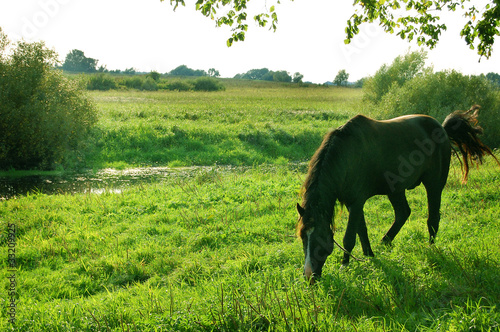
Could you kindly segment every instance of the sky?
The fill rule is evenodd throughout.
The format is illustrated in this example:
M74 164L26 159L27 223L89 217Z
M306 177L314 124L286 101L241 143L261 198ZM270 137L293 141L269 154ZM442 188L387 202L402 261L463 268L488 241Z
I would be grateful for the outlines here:
M168 0L161 2L157 0L0 0L0 26L11 40L44 41L48 47L55 50L63 62L67 53L74 49L82 50L86 56L99 60L98 66L104 65L110 70L132 68L143 72L155 71L166 73L180 65L207 71L211 68L218 70L223 78L258 68L268 68L272 70L287 70L292 76L296 71L304 75L304 81L319 83L333 80L340 69L344 69L350 74L349 82L374 74L384 64L389 64L398 56L419 48L416 44L401 40L398 36L385 33L379 26L366 24L361 26L360 33L349 46L344 44L346 22L354 11L351 0L344 1L324 0L283 0L276 8L279 20L276 33L256 26L250 19L245 42L239 42L228 48L225 42L231 35L229 27L215 28L215 22L203 16L194 9L195 0L186 0L186 7L180 7L174 12ZM437 47L428 51L427 66L433 66L435 71L453 69L468 75L492 72L500 73L500 50L494 49L492 58L479 60L477 53L469 48L459 34L463 19L456 14L443 13L442 18L449 28L441 37ZM256 13L274 4L273 0L254 0L249 3L249 13Z

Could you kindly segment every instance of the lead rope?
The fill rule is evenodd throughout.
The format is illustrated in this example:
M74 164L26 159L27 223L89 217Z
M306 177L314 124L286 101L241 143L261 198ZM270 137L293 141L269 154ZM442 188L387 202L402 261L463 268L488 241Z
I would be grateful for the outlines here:
M339 244L335 239L334 237L333 240L333 241L338 248L340 248L343 252L347 254L353 259L360 262L364 261L365 260L357 258L354 256Z

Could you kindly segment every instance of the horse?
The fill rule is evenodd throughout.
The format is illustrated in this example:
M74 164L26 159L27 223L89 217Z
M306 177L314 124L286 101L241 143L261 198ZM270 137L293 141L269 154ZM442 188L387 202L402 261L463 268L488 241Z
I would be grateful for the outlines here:
M296 203L299 216L297 227L297 235L302 241L305 258L304 275L312 283L321 277L322 269L327 258L333 251L334 244L333 233L334 208L337 201L347 208L349 215L343 241L344 253L341 265L347 266L358 234L364 256L374 256L368 236L363 207L368 198L377 195L387 195L394 210L395 216L394 222L382 239L383 243L390 245L410 215L411 211L406 198L405 192L423 184L427 192L428 214L427 224L429 235L429 242L433 245L439 228L440 216L441 195L448 176L452 150L462 163L463 183L467 180L470 162L482 163L484 155L491 155L500 164L490 149L477 137L484 132L477 122L479 106L475 105L467 111L456 111L448 115L442 124L432 117L425 115L407 115L388 120L378 121L362 115L357 115L338 128L326 134L321 144L310 161L307 177L302 188L302 204Z

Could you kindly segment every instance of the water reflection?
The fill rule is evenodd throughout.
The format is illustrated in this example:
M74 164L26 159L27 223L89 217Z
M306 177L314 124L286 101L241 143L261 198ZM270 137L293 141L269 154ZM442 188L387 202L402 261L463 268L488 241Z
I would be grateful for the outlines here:
M213 172L219 173L244 172L255 167L241 166L195 166L191 167L170 168L168 167L149 167L120 170L112 169L104 169L97 172L90 172L59 175L50 175L16 176L0 177L0 200L6 200L14 197L31 193L56 194L73 193L93 193L97 194L108 193L120 193L128 187L139 184L158 183L184 178L203 175L209 175ZM270 172L275 172L277 168L300 171L304 173L307 169L307 163L299 162L281 166L256 166L259 171Z
M87 172L74 174L54 175L37 175L17 177L0 177L0 200L5 200L13 197L30 193L58 194L67 193L87 193L89 192L99 194L106 192L118 193L127 187L140 183L150 183L161 182L167 179L192 176L200 172L206 172L211 171L214 167L191 167L179 168L157 167L150 167L146 168L138 168L122 170L110 169L104 169L97 172Z

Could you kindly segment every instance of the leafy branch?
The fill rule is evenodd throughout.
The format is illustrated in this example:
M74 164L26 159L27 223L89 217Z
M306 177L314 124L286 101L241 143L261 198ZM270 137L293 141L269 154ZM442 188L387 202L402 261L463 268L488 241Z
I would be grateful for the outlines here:
M248 30L248 2L251 0L196 0L195 9L205 16L215 21L217 27L227 26L231 27L231 37L226 41L229 48L234 42L245 41L245 35ZM265 27L270 24L269 30L276 31L278 22L278 16L275 9L275 5L272 5L264 11L252 17L259 27ZM179 5L185 6L185 0L169 0L175 11ZM276 4L280 4L280 0L276 0ZM159 0L163 2L165 0Z
M436 46L443 31L447 30L446 24L441 23L439 13L446 10L456 13L457 9L464 11L464 16L469 19L462 29L460 34L471 49L477 48L478 56L487 58L491 56L495 37L499 35L500 15L499 1L493 0L482 9L472 5L470 0L378 0L355 0L353 4L357 7L354 13L347 22L345 43L350 43L354 36L359 33L359 26L364 23L378 22L385 32L394 33L404 39L411 41L415 38L419 46L424 45L432 48Z

